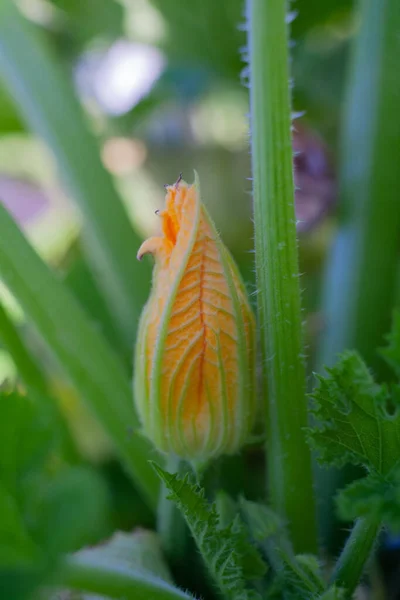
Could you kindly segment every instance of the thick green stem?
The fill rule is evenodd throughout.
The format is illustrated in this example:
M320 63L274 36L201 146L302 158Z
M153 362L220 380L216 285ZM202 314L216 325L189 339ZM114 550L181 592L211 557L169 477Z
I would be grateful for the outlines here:
M333 364L337 354L347 348L357 348L370 366L378 373L381 367L376 349L382 345L389 328L396 287L400 230L399 179L400 151L400 113L399 109L400 91L399 62L400 50L400 4L398 0L362 0L359 4L361 13L360 28L355 40L346 100L344 106L341 147L340 190L342 206L340 227L328 267L324 293L324 312L326 325L318 360L319 371L324 364Z
M286 21L286 0L247 0L250 67L250 88L256 265L258 295L258 315L261 338L264 383L266 399L267 450L269 490L274 507L287 518L296 552L316 552L316 522L310 450L307 446L303 429L307 426L307 407L303 340L294 203L289 77L288 35Z
M109 305L119 332L126 345L131 349L137 318L147 293L147 280L143 284L144 268L138 266L135 257L140 242L132 229L108 172L102 167L97 146L87 127L82 112L66 74L32 24L20 16L13 0L1 0L0 5L0 74L13 95L18 106L29 124L47 143L55 156L60 173L84 217L84 237L87 253L100 287Z
M359 582L366 563L372 551L373 547L381 526L380 521L375 518L360 518L355 524L346 542L338 561L332 577L332 583L336 583L340 587L344 587L349 598L353 596L354 591Z
M142 571L135 572L129 569L111 567L103 562L98 563L85 561L76 557L70 557L64 561L55 577L55 581L59 587L82 591L89 593L117 599L134 600L193 600L193 597L162 580Z

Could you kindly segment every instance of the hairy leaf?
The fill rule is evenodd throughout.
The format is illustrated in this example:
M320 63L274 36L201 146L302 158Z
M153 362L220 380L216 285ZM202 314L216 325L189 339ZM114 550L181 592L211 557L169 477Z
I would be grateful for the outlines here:
M356 481L349 485L343 490L339 494L337 498L337 504L340 517L344 520L353 520L359 517L374 515L396 532L400 532L400 472L397 468L389 477L384 478L376 474L371 474L367 477Z
M391 471L400 458L400 413L390 414L387 409L391 401L387 388L376 383L362 359L356 352L344 352L335 366L327 370L328 377L318 377L318 385L312 396L315 402L313 413L316 423L309 431L309 439L313 447L318 451L320 463L339 465L350 463L364 466L369 470L384 475Z
M249 542L244 528L239 518L235 518L231 525L224 528L219 528L219 519L215 505L209 505L204 497L204 491L196 484L189 483L187 476L182 479L161 469L158 465L153 463L153 467L166 486L170 493L169 498L174 501L182 512L203 557L213 577L226 597L233 600L259 600L260 596L245 580L260 577L265 573L266 567L255 548Z
M318 600L345 600L346 596L346 591L342 588L340 588L335 585L331 586L331 587L318 597Z
M316 557L312 555L302 555L294 556L290 553L280 550L280 554L283 561L283 572L279 573L279 576L283 581L284 598L295 598L299 600L307 600L323 592L325 586L320 571L320 566Z
M246 500L242 498L240 508L253 538L265 552L275 572L275 579L271 582L268 592L267 598L283 598L287 600L307 600L321 593L324 588L324 584L317 559L311 555L294 555L291 545L287 537L284 525L280 517L267 506L262 504Z
M238 513L238 509L237 502L227 493L223 490L219 490L217 494L215 499L216 509L218 514L219 520L219 527L222 528L227 527L231 523Z
M282 522L279 516L267 506L263 504L250 501L243 498L242 497L240 505L241 510L247 523L252 536L256 542L261 543L282 530L283 526Z

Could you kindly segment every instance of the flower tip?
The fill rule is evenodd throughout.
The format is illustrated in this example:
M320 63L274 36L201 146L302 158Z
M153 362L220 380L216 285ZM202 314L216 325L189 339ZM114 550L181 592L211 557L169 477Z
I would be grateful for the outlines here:
M183 179L183 175L184 174L180 173L177 180L176 181L174 185L175 189L178 189L179 185Z
M148 245L149 247L149 240L145 240L141 245L137 253L136 257L138 261L141 261L145 255L149 253L150 251Z
M137 253L137 258L140 262L145 254L150 254L155 257L161 253L165 252L166 248L166 244L162 237L151 237L144 241L140 247Z

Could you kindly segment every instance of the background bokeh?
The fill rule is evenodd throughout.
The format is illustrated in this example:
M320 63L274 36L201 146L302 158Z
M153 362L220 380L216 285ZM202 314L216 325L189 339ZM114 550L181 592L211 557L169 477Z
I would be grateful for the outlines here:
M163 203L163 184L173 182L180 172L190 181L196 168L202 181L203 200L207 203L224 239L238 260L250 289L255 288L251 253L252 239L248 105L243 4L240 0L212 1L193 1L188 8L177 0L27 0L18 3L22 12L44 35L66 76L72 78L76 92L85 110L89 126L97 137L103 166L111 173L135 228L144 236L157 229L158 223L153 211ZM310 0L298 0L294 5L292 29L293 109L296 114L294 137L297 193L296 202L306 310L310 312L309 327L311 338L318 329L318 288L322 262L335 225L336 183L335 170L340 114L349 45L357 25L357 17L349 0L333 0L321 3ZM84 261L79 249L81 218L72 198L61 184L54 159L46 146L25 124L18 111L18 106L4 84L0 86L0 194L3 201L26 231L36 247L82 293ZM12 373L12 363L3 352L2 379ZM102 309L93 298L93 314Z

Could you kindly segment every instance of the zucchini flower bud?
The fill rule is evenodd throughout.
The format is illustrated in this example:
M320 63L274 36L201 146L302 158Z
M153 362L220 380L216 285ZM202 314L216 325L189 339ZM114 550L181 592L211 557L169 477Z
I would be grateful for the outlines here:
M139 250L138 259L149 253L154 256L155 262L151 294L141 316L135 352L134 377L134 394L137 410L145 433L160 451L174 454L188 460L201 461L226 453L231 454L238 451L250 433L255 415L255 321L239 272L230 254L222 242L200 198L199 182L196 174L194 185L189 185L180 178L175 184L166 187L166 204L164 210L158 212L162 225L162 235L145 240Z

